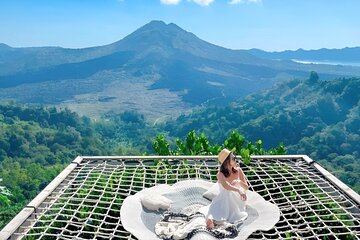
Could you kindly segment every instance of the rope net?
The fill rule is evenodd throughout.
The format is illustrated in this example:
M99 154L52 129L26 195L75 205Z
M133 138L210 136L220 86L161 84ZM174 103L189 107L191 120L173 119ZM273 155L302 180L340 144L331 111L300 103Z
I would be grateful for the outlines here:
M127 196L132 195L145 188L160 184L170 184L187 179L202 179L215 182L218 165L216 159L198 160L180 160L175 158L172 160L156 161L152 160L106 159L98 160L84 159L42 203L28 219L13 233L12 238L31 239L137 239L123 228L120 218L120 209L123 201ZM250 189L257 192L267 200L278 205L280 210L280 220L271 231L256 231L249 238L256 239L360 239L360 213L359 206L339 189L334 186L316 169L302 159L285 159L253 159L249 166L239 163L248 178Z

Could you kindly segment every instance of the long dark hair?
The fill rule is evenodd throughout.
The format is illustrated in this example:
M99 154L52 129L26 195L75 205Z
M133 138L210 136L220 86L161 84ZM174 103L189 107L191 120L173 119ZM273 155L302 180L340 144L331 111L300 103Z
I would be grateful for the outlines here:
M222 172L226 178L230 175L230 173L227 166L230 164L230 158L231 152L224 161L220 167L220 172ZM236 173L238 172L233 166L231 170L233 172L231 173Z

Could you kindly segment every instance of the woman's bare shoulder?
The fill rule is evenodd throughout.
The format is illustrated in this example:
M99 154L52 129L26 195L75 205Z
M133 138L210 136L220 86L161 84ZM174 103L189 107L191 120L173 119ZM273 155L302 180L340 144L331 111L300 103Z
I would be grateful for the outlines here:
M240 176L245 175L241 167L239 166L237 166L236 169L238 173L239 177L242 177Z
M219 181L220 180L225 179L225 178L224 174L220 171L217 173L217 177Z

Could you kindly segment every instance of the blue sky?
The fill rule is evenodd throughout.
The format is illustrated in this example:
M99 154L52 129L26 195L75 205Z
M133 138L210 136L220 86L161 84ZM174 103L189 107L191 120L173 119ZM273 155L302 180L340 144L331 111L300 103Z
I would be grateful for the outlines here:
M58 46L72 48L78 48L105 45L119 40L152 20L161 20L167 23L174 23L204 40L225 47L233 49L243 49L258 48L270 51L291 50L301 48L305 49L338 48L360 46L360 0L0 0L0 42L15 47L42 46Z

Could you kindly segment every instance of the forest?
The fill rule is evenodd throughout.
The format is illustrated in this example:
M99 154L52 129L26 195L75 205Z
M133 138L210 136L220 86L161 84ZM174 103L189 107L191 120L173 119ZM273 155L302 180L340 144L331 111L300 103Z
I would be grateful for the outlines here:
M206 134L211 142L222 142L229 132L236 129L250 141L262 140L266 148L274 146L281 142L285 145L288 154L304 154L319 162L341 180L350 186L356 191L360 193L360 160L360 78L344 78L327 81L320 81L317 73L313 72L307 80L290 80L277 85L271 89L258 94L254 94L224 106L207 106L194 111L188 115L183 115L175 120L166 122L163 126L170 136L183 137L193 129Z
M59 110L53 107L44 107L22 106L12 103L0 105L0 207L0 228L4 227L7 223L78 155L90 156L95 155L193 155L216 154L222 146L233 149L248 162L251 154L265 154L261 140L254 143L247 141L237 131L233 131L223 145L211 144L204 134L197 135L195 131L190 131L184 140L167 138L162 134L158 132L162 131L146 122L143 116L135 112L125 112L119 115L111 115L100 121L95 122L86 117L81 117L67 109ZM277 148L270 149L268 154L285 154L284 146L280 144Z
M94 127L88 118L82 118L66 109L60 112L54 108L32 107L21 106L13 103L0 105L0 174L1 184L0 205L0 226L2 226L28 203L32 199L78 155L89 155L109 154L110 150L98 136Z
M339 79L331 81L320 81L315 73L308 80L294 80L282 83L260 94L252 95L225 106L205 106L188 114L161 124L154 125L148 122L142 114L132 111L126 111L120 114L109 114L95 121L87 117L82 117L67 109L58 109L54 107L23 105L12 102L0 104L0 229L10 220L77 156L102 155L199 155L216 154L223 146L233 150L246 162L250 160L250 154L307 154L356 191L360 193L360 181L358 173L360 169L359 155L360 145L360 78Z

